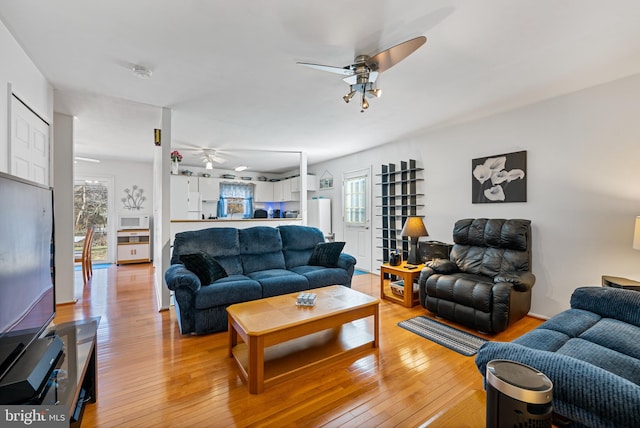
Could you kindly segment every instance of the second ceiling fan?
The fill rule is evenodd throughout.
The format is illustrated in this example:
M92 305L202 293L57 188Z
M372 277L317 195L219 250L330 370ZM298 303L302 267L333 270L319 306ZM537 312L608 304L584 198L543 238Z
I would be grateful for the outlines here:
M358 93L362 93L361 106L361 113L369 107L366 97L380 97L382 89L376 88L375 84L378 74L390 68L411 54L425 43L427 39L424 35L406 41L376 54L372 56L364 55L359 55L354 59L354 63L343 67L337 67L310 63L298 62L296 64L319 70L344 75L343 81L349 84L350 90L343 98L346 103L349 103L352 98Z

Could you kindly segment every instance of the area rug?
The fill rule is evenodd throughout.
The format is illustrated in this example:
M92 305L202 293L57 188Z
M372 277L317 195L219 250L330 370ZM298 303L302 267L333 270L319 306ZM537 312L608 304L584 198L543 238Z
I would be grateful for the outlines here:
M471 356L477 353L478 349L488 340L444 324L423 316L419 316L398 323L399 326L416 334L448 348L466 356Z

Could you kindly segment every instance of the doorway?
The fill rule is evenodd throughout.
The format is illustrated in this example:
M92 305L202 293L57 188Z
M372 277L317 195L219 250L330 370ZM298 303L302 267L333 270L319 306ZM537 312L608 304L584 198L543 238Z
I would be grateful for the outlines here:
M344 173L343 178L343 207L345 245L345 252L354 255L357 261L356 268L369 272L371 272L372 264L371 256L372 252L371 245L372 240L370 227L371 223L370 214L370 201L371 197L370 182L370 168Z
M81 252L83 240L88 226L93 225L95 229L91 254L93 263L111 263L113 260L110 249L109 218L109 196L111 192L111 185L110 180L106 179L92 178L80 179L76 179L74 185L74 252Z

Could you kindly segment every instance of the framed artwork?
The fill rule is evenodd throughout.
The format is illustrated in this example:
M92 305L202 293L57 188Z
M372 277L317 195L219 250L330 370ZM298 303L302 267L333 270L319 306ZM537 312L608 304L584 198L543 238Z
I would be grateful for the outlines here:
M325 171L322 175L319 180L319 190L326 190L333 189L333 176L327 171L329 170L325 170Z
M527 186L526 151L515 152L491 156L472 160L472 203L478 203L527 202Z

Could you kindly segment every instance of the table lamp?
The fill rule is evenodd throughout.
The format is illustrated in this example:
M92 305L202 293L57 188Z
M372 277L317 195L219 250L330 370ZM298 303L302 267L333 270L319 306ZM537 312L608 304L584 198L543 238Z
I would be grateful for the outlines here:
M635 227L634 231L633 248L637 250L640 250L640 216L636 217Z
M421 217L412 216L407 218L400 235L410 237L410 242L409 255L407 261L408 264L420 264L417 245L419 237L424 236L428 236L428 233Z

